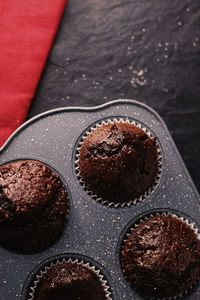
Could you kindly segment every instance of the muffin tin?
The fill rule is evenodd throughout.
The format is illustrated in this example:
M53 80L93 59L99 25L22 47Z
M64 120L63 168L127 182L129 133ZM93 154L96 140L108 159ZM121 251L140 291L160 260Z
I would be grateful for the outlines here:
M0 247L0 300L27 299L27 291L40 265L60 256L84 259L97 267L108 281L113 300L136 300L143 299L130 286L124 277L120 264L120 248L125 235L129 227L139 218L152 212L170 211L191 221L199 228L200 220L200 198L165 124L157 113L147 106L138 102L129 100L117 100L97 107L87 108L80 107L56 109L42 114L28 121L14 133L1 150L0 163L4 164L13 161L31 159L38 160L46 164L60 175L68 191L70 204L69 217L63 233L57 241L44 251L31 254L18 254ZM108 119L130 119L146 128L157 137L162 159L162 168L159 181L153 192L136 205L117 207L107 205L97 201L90 196L80 183L77 175L75 163L78 145L82 136L92 125ZM194 290L187 295L187 299L194 300L200 299L200 287L199 282Z

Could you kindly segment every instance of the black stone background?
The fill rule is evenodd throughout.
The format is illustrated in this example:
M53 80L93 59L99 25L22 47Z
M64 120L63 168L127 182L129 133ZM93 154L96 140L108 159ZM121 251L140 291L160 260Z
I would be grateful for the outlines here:
M30 109L28 118L50 109L66 106L95 106L111 100L122 98L138 100L149 105L159 113L166 123L192 177L200 193L200 0L194 0L97 0L69 0L56 38Z

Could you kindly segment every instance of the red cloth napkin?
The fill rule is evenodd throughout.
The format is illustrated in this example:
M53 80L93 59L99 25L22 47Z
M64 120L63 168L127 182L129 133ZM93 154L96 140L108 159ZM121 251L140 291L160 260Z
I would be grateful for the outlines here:
M23 123L26 117L31 101L33 97L42 71L54 38L67 0L0 0L0 146L4 143L9 136L17 127Z

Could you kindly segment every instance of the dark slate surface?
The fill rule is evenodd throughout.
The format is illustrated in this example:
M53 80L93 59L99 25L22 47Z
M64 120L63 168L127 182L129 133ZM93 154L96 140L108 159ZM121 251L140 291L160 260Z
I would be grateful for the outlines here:
M82 1L74 0L69 0L60 28L30 110L28 118L50 109L66 106L92 106L101 104L111 100L122 98L138 100L149 105L159 113L166 123L193 179L200 193L200 59L200 0L173 0L163 1L153 0L149 1L143 0L103 0L99 1L89 0Z

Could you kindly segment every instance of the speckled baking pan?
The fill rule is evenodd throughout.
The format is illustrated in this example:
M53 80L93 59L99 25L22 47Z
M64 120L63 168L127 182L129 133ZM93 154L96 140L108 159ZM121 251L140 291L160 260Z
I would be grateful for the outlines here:
M57 242L44 251L27 255L19 254L0 248L0 300L26 299L29 285L39 265L45 261L59 255L78 257L95 265L105 276L111 289L112 299L117 300L137 300L142 299L137 293L133 291L125 279L120 266L120 248L124 235L131 224L140 217L152 211L171 211L194 222L198 228L200 221L200 198L184 164L164 123L157 113L150 108L136 101L124 100L110 102L101 106L90 108L66 108L53 110L40 115L27 122L14 133L1 150L0 164L23 159L36 159L48 165L60 175L68 191L70 199L70 207L69 218L63 233ZM135 205L120 207L109 206L100 202L95 201L83 188L77 176L75 163L78 144L82 135L94 124L113 118L129 119L141 125L157 137L157 141L161 152L162 162L162 167L159 182L151 194L140 203ZM200 284L186 298L195 300L200 299Z

